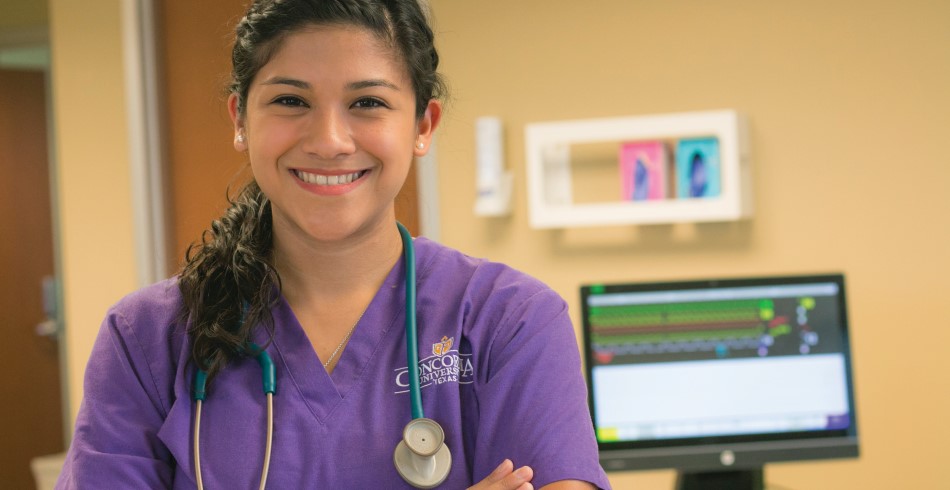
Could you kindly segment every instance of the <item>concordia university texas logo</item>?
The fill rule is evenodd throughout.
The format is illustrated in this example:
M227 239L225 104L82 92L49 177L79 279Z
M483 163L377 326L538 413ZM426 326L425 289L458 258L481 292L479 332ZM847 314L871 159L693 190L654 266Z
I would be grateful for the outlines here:
M457 349L453 349L454 345L454 337L443 336L440 341L432 344L432 355L420 360L417 367L420 377L420 387L424 388L430 385L448 383L469 384L474 381L474 369L471 353L459 353ZM404 367L395 370L395 393L407 393L409 385L408 378L408 369Z
M454 337L449 339L447 336L443 336L440 342L436 343L432 345L432 351L434 355L439 356L449 352L451 348L454 341Z

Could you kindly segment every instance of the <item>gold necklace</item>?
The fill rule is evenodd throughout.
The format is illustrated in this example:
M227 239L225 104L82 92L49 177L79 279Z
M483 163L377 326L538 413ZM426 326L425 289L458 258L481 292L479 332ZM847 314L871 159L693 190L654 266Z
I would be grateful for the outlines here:
M349 330L346 335L329 357L323 364L326 370L329 366L329 365L342 348L347 341L350 337L355 328L358 324L362 317L365 311L361 314L357 321Z

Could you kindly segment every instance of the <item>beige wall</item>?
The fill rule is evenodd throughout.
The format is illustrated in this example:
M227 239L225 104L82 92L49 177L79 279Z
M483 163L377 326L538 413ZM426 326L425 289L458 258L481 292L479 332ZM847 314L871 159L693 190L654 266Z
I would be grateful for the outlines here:
M580 283L843 271L848 281L862 455L859 460L768 465L766 480L784 488L950 488L947 442L950 437L950 315L943 306L950 288L950 200L945 189L950 179L950 28L950 3L938 1L752 2L641 1L555 2L548 0L432 0L439 47L453 94L439 140L443 242L470 253L506 262L544 279L569 300L576 321ZM732 108L749 116L754 173L755 215L745 223L598 228L557 231L529 229L526 208L523 128L527 122ZM507 162L517 179L511 218L474 218L474 119L484 115L500 115L506 126ZM617 473L610 476L617 488L671 488L672 472Z
M950 6L945 2L729 2L555 2L540 0L432 0L444 67L454 94L439 141L443 242L473 254L508 262L549 282L577 308L577 287L581 282L642 280L841 270L848 275L863 456L856 461L769 465L767 480L787 488L947 488L950 484L945 442L950 436L948 313L939 309L950 287L948 199L944 190L950 171L945 145L950 133L950 30L946 29ZM688 111L734 107L749 116L755 175L755 217L746 223L540 231L528 228L524 194L523 125L535 121ZM72 414L78 407L84 363L107 306L135 287L118 1L50 1L61 246L65 287ZM517 183L513 216L506 219L474 218L474 118L488 114L502 116L507 128L507 157ZM612 474L616 488L669 488L670 472Z
M60 267L64 292L65 358L70 420L74 420L82 395L82 378L93 341L108 307L136 287L136 276L132 215L131 184L119 0L96 0L92 1L52 0L50 4L50 38L52 57L53 128L56 149L54 171L57 176L57 203Z

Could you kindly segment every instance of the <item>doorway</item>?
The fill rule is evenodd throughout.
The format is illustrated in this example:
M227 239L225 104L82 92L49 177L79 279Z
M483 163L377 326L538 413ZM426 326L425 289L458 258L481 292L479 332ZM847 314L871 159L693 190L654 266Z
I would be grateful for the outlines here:
M0 405L1 434L0 475L4 488L36 488L30 464L34 458L62 452L65 446L63 385L61 375L58 311L60 303L57 290L53 219L53 208L48 131L51 126L48 88L49 47L47 2L12 0L0 4L0 161L0 312L0 333L5 341L0 346L0 372L5 372L0 389L9 395L8 402Z
M45 70L4 69L0 70L0 163L0 277L0 334L5 339L0 345L0 372L4 372L2 390L12 396L13 403L0 404L0 420L5 420L0 451L0 479L6 488L35 488L29 462L36 457L62 452L64 448L61 379L56 308L58 304L54 276L55 269L47 130L47 95Z

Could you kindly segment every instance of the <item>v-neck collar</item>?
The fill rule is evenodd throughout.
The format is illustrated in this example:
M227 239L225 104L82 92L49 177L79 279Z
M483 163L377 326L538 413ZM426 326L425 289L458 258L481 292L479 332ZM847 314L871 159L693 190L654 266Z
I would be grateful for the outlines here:
M340 407L350 391L357 388L364 379L367 369L390 331L403 325L405 314L405 260L400 258L391 270L354 329L346 346L338 355L338 361L332 373L328 374L313 348L303 328L283 296L272 311L275 324L273 347L279 353L275 362L277 372L277 391L294 390L299 394L317 421L322 425L335 410Z

